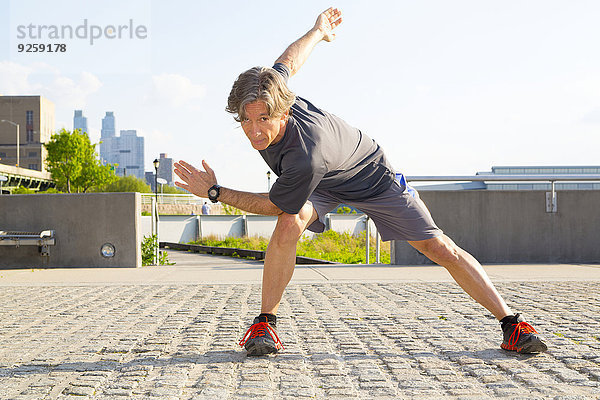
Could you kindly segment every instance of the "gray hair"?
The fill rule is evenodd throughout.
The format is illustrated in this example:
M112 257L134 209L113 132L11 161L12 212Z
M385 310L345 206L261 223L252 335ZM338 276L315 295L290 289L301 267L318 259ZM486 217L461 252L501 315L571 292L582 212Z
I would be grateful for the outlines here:
M240 122L244 120L246 116L245 111L245 106L250 103L260 100L265 102L267 109L270 118L276 117L280 117L291 108L295 100L295 94L289 90L281 74L272 68L262 67L254 67L239 75L234 83L229 96L226 111L233 114L236 121Z

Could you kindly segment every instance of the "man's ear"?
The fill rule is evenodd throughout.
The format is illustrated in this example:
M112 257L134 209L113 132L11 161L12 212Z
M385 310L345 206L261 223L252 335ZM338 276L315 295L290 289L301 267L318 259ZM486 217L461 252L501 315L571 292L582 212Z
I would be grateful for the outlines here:
M280 122L280 128L283 128L287 122L288 120L289 114L289 110L282 115L282 116L279 122Z

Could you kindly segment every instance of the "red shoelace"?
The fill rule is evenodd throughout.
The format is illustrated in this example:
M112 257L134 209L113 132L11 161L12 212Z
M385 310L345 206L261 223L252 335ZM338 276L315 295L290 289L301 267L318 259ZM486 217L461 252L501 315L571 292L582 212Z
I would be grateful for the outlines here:
M284 348L277 334L274 329L270 326L268 322L259 322L252 325L247 331L243 338L240 340L239 344L242 348L249 339L253 339L257 337L266 336L268 333L274 341L277 349L284 349Z
M523 321L516 324L515 328L508 341L508 346L515 347L520 337L521 333L525 334L538 333L531 325Z

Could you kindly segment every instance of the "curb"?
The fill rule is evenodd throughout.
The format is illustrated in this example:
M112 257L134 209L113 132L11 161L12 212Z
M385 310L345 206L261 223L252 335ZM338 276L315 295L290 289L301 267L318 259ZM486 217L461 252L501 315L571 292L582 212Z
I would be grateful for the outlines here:
M264 260L266 251L264 251L245 249L198 245L187 244L168 242L160 242L158 247L167 249L188 251L218 255L223 255L230 256L237 255L243 257L251 257L257 260ZM339 264L341 263L301 256L296 256L296 264Z

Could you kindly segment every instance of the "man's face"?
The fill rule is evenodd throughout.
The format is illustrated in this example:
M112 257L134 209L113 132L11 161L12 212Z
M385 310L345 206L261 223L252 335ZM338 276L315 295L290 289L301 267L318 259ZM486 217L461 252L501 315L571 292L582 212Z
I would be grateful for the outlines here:
M257 150L264 150L270 145L278 142L283 138L287 121L287 113L278 118L269 118L268 111L266 105L263 101L259 100L248 104L245 107L246 118L241 121L241 126L251 143L253 148Z

